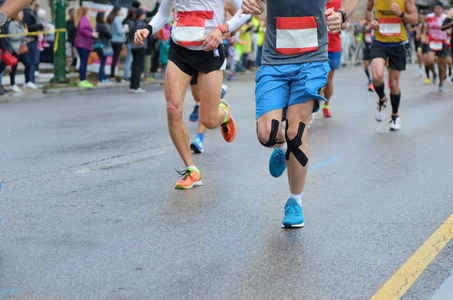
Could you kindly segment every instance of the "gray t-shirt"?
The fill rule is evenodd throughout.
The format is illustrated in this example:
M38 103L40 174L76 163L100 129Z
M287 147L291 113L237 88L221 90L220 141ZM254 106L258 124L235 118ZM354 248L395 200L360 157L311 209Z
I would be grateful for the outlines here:
M310 62L323 62L328 60L328 37L326 21L324 14L327 0L267 0L267 26L263 48L262 65L271 65L298 64ZM277 18L283 19L290 17L313 17L316 22L318 45L318 50L297 54L282 54L277 51ZM299 48L298 42L302 40L306 40L305 37L300 39L300 31L294 34L286 29L294 27L294 21L292 26L285 23L284 27L279 27L280 32L279 41L279 46L283 45L287 48L294 44L295 48ZM288 36L298 36L293 44ZM285 42L280 42L284 39L280 39L283 35L285 38ZM311 39L316 39L316 36L311 36ZM280 47L278 51L282 52ZM296 20L296 28L298 23Z

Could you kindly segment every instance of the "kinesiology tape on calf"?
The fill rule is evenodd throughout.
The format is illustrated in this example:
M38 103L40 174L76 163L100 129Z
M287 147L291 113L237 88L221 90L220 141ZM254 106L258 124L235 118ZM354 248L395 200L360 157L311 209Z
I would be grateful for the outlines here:
M299 123L299 126L297 134L295 138L291 140L289 139L287 134L288 128L288 119L287 121L285 135L287 143L288 148L285 156L286 160L289 160L290 153L294 153L293 154L302 166L304 167L306 166L308 162L308 158L299 147L302 145L302 138L305 127L305 124L302 122Z
M277 137L279 130L279 126L280 124L278 120L273 119L272 121L270 134L269 139L267 143L263 143L259 138L259 140L262 145L266 147L271 147L277 144L283 144L284 142L285 141L279 142L277 141ZM257 128L257 133L258 131L258 126Z

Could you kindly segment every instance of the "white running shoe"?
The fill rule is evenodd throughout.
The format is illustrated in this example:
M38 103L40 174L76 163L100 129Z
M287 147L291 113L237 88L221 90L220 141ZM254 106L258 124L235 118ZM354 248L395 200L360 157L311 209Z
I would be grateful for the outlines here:
M22 93L22 91L17 85L16 83L15 85L11 86L11 90L16 93Z
M142 93L146 92L146 90L141 88L137 88L139 89L130 89L128 90L132 93Z
M26 83L22 86L33 89L38 89L38 86L36 85L32 82L28 82Z
M378 101L376 110L375 117L376 121L381 122L384 118L385 120L386 113L386 109L388 101L387 98L386 98L384 102L380 101L380 100Z
M222 84L221 91L221 99L223 99L227 92L228 88L228 86L224 84Z
M390 130L393 131L399 131L401 128L401 121L399 117L399 116L395 118L393 116L390 122Z

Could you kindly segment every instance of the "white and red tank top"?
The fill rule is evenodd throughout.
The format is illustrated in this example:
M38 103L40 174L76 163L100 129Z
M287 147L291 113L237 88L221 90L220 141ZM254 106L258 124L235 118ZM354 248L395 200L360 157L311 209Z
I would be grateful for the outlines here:
M443 22L446 18L446 14L442 14L440 17L436 17L434 13L431 13L427 15L426 23L429 29L428 34L429 43L435 42L445 44L446 42L447 36L446 32L441 30L441 27Z
M199 0L195 1L191 0L177 0L175 4L175 20L172 32L172 40L178 44L186 47L192 50L202 50L202 40L220 24L224 21L224 0Z

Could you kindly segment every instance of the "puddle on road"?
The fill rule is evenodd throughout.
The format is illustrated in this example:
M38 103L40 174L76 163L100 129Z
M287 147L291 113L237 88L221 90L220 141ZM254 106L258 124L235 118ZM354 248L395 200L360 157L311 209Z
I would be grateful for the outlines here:
M453 271L450 272L450 277L445 280L439 288L434 294L431 298L430 300L446 300L453 299Z

